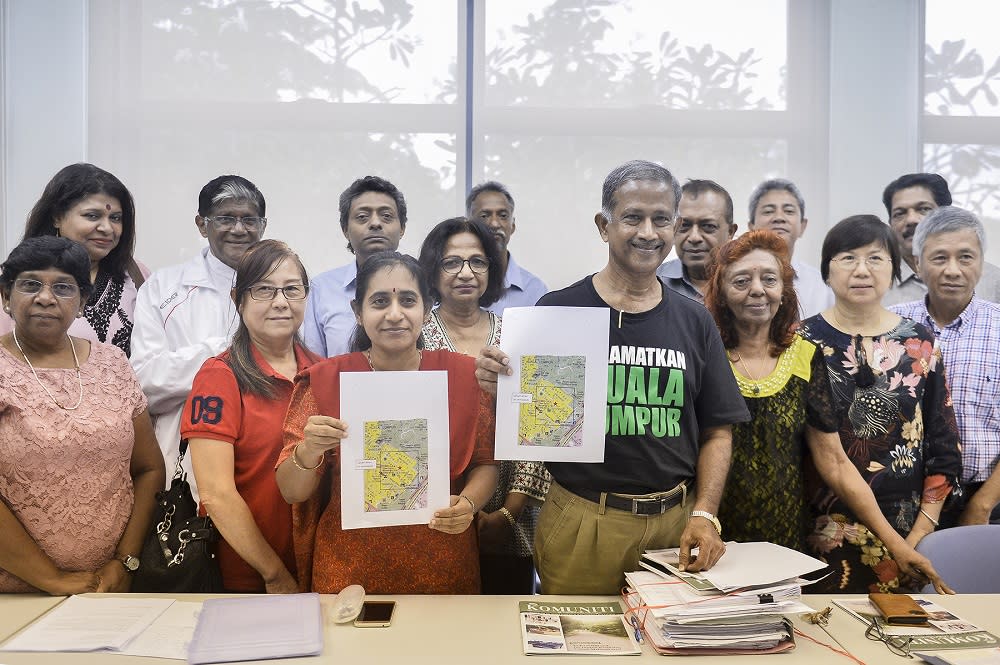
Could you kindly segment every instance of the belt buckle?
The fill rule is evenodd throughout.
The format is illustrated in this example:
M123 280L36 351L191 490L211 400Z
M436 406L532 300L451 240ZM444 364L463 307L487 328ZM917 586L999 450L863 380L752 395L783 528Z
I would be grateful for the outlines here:
M633 515L648 514L655 514L653 513L640 513L638 509L640 504L647 504L655 502L659 504L659 510L657 514L663 514L665 511L665 506L667 497L662 497L655 499L650 499L632 498L632 509L631 511Z

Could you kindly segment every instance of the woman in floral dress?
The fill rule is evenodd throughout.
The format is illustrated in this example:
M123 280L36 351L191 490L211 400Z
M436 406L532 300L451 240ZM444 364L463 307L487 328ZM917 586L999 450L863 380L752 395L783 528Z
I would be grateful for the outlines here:
M913 546L935 529L944 502L955 486L962 465L956 421L946 385L944 367L932 333L916 321L900 317L881 306L882 297L899 274L900 254L889 227L873 215L849 216L830 230L822 248L821 273L836 295L835 306L803 322L799 333L822 349L835 399L841 440L848 455L870 486L887 521ZM846 592L907 591L922 585L923 581L902 576L881 540L863 525L829 489L815 480L811 500L815 522L807 540L809 547L835 570L816 591Z

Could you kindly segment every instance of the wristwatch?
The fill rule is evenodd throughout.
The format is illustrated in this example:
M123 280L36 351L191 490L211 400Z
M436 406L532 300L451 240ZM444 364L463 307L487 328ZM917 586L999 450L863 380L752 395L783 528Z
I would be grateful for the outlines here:
M696 510L691 511L691 517L701 517L710 521L716 529L720 537L722 532L722 527L720 522L716 516L706 511Z
M124 554L118 559L122 564L127 572L132 573L136 572L140 566L140 561L138 558L128 554Z

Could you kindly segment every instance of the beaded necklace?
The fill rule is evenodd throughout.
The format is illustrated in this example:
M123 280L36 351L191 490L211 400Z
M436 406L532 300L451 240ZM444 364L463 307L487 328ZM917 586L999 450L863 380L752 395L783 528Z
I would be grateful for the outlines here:
M36 381L56 406L63 410L70 411L76 410L82 402L84 392L83 388L80 365L75 347L71 337L67 333L67 339L69 340L73 354L75 367L79 388L79 397L77 402L73 407L62 406L40 379L37 373L20 344L16 332L16 327L12 332L14 342L30 369Z

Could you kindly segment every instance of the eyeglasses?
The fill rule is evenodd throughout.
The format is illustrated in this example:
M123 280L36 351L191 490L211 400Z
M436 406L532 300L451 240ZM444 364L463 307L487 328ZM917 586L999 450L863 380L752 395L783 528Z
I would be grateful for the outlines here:
M865 633L865 637L870 640L882 642L893 654L910 658L910 646L913 640L913 636L899 635L892 635L885 632L881 623L877 618L872 617L871 622Z
M40 293L44 287L48 286L52 294L58 298L69 299L79 295L79 287L75 284L60 282L49 284L33 279L16 279L14 282L14 287L18 292L28 295L36 295Z
M223 229L228 230L234 229L237 223L241 223L246 230L253 231L266 227L267 220L266 217L254 216L246 216L240 217L225 215L210 217L202 217L207 222L213 222Z
M473 273L480 274L486 273L489 269L490 261L486 257L474 256L469 259L465 259L455 256L449 256L441 260L440 265L443 271L450 274L459 274L463 269L466 262Z
M281 292L286 300L293 301L301 300L307 297L309 289L308 285L300 284L294 284L281 287L277 287L266 285L260 285L249 288L249 294L252 299L259 301L270 301L274 299L279 291Z
M863 259L868 269L875 271L880 270L891 265L891 260L886 256L879 254L873 254ZM859 265L862 259L854 254L846 254L842 256L833 258L830 261L836 263L842 268L846 270L853 271Z

